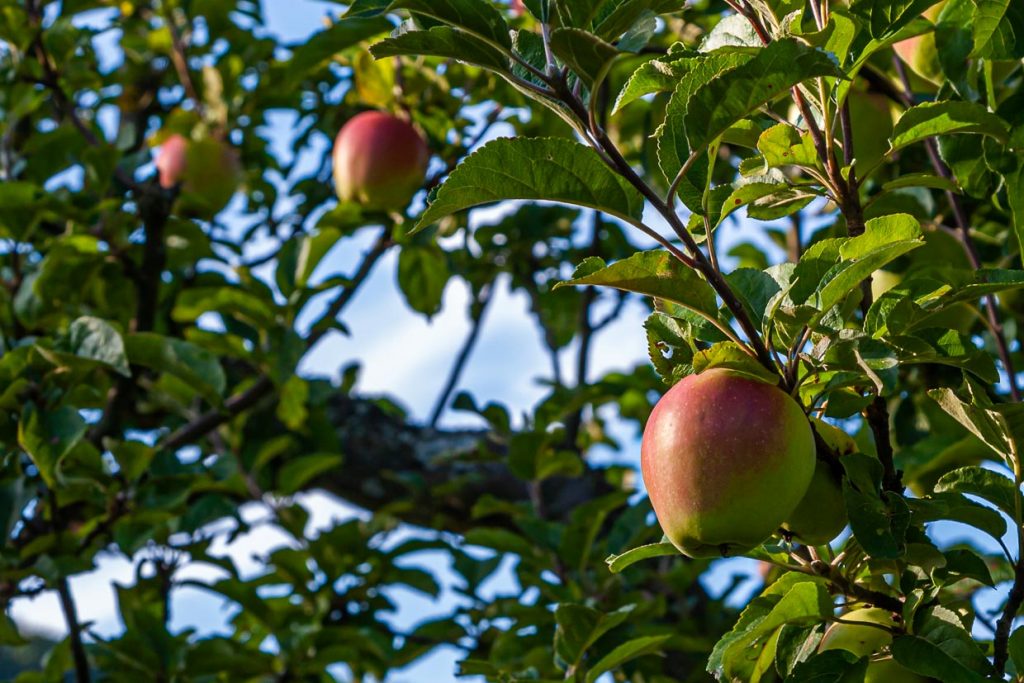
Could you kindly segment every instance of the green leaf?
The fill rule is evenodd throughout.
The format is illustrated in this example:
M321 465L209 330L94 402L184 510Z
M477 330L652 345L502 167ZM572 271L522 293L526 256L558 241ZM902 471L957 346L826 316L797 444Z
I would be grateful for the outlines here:
M555 617L558 627L556 634L555 646L558 656L571 667L576 667L586 652L601 636L625 622L635 609L636 605L628 605L606 614L583 605L571 604L559 604L555 611Z
M785 679L785 683L863 683L869 662L868 658L859 658L853 653L843 649L835 649L821 652L798 664L789 676Z
M587 672L585 683L595 683L602 674L617 668L629 661L656 651L670 638L671 634L640 637L628 641L618 646L595 663Z
M504 18L494 5L484 0L394 0L390 2L383 2L379 0L371 0L367 2L357 2L350 5L348 15L357 16L374 16L399 9L403 9L451 25L487 42L506 49L511 49L509 28Z
M946 491L921 499L907 499L916 523L925 523L943 520L948 520L970 525L990 535L995 539L1001 539L1006 532L1007 526L1004 518L995 510L972 501L961 493Z
M704 55L688 51L671 52L666 56L644 63L633 72L620 92L612 109L613 115L629 104L645 96L674 90L684 75L700 63Z
M664 122L657 131L659 165L666 178L672 182L694 149L688 142L686 117L688 104L695 93L716 77L751 61L757 53L752 49L743 49L742 51L726 50L712 52L693 62L683 74L673 90L672 95L667 105ZM701 200L706 184L706 161L703 170L695 166L689 174L695 177L688 183L689 189L681 187L680 192L689 208L696 211L701 205Z
M1024 628L1018 628L1011 633L1009 638L1008 649L1010 659L1015 669L1019 672L1024 670Z
M940 405L946 413L951 416L988 446L1005 458L1015 451L1007 428L1002 418L997 412L989 410L985 404L978 404L977 394L968 382L967 389L972 395L972 402L966 402L960 399L952 389L945 388L928 391L928 395Z
M735 293L740 297L755 324L761 326L770 303L781 290L779 283L770 275L763 271L751 268L738 268L726 275L726 280Z
M939 645L915 635L900 635L895 638L891 646L891 650L896 661L912 671L926 676L935 677L945 683L983 683L987 678L969 669L951 656Z
M978 134L990 136L1005 144L1009 133L1007 125L999 116L988 111L978 103L944 100L921 104L907 110L896 122L890 142L892 151L934 136L957 134Z
M929 173L907 173L883 184L882 189L886 191L910 187L923 187L957 193L961 192L958 184L952 180Z
M112 325L101 319L89 316L83 316L73 321L61 346L62 350L66 350L78 357L94 361L107 366L122 376L129 377L130 373L123 340L120 334Z
M87 425L77 409L71 406L61 406L57 408L41 411L32 404L27 404L24 409L18 427L18 443L33 461L46 485L51 488L57 486L57 474L60 462L78 443L86 433Z
M305 425L308 414L307 403L309 396L309 383L297 375L292 375L281 385L276 415L288 429L299 430Z
M1010 0L974 0L974 12L972 22L974 47L973 52L974 56L982 55L989 43L996 34L1010 4Z
M750 61L718 76L696 91L686 104L686 133L691 150L705 148L728 128L796 85L815 77L840 75L837 66L826 53L811 48L793 39L786 38L774 41L759 51Z
M844 240L839 246L840 262L822 276L812 303L821 312L815 317L815 321L842 301L876 270L903 255L924 244L918 221L908 214L893 214L869 220L865 224L865 232L860 236ZM805 277L798 264L798 277Z
M913 20L919 17L926 9L936 4L937 0L856 0L851 6L852 13L866 20L871 38L881 39L890 36L909 24Z
M579 143L556 138L514 138L494 140L463 160L438 190L435 197L413 230L418 231L452 213L478 205L512 199L548 200L594 208L628 221L638 220L642 216L644 205L643 196L622 177L607 167L595 151Z
M942 476L934 487L936 492L953 492L976 496L990 502L1012 519L1018 519L1019 514L1018 510L1024 510L1024 498L1011 479L995 471L976 466L969 466L957 469Z
M370 49L374 57L378 59L387 57L408 55L413 56L423 55L454 59L462 62L476 65L499 72L508 72L509 59L499 50L467 33L445 26L436 26L426 30L409 30L374 44Z
M314 34L300 44L292 48L292 55L286 64L285 79L287 83L296 83L306 76L311 70L329 60L342 51L372 37L391 30L392 25L385 17L373 17L369 18L347 18L335 22L327 29Z
M309 483L317 477L329 471L340 468L343 462L343 456L335 454L314 454L300 457L290 460L281 468L277 475L277 492L286 495L292 495L299 492Z
M902 556L905 546L905 536L910 520L909 510L902 497L887 493L883 498L879 491L883 469L881 464L876 458L859 453L851 453L839 459L847 475L842 481L843 495L852 531L866 552L877 558L894 559Z
M1024 162L1021 162L1016 171L1005 175L1004 179L1007 187L1007 197L1011 215L1013 231L1016 236L1018 249L1024 252Z
M607 286L670 301L713 320L718 320L718 311L716 295L710 285L693 270L679 261L666 251L639 252L606 267L604 261L596 257L589 258L580 265L571 280L559 283L556 287L587 285Z
M769 167L795 166L816 169L821 165L813 141L808 133L801 134L795 127L789 124L781 123L766 129L758 139L757 148L761 153Z
M619 53L616 48L597 37L583 30L572 28L559 28L551 33L550 45L553 52L560 59L578 76L582 79L588 88L593 89L595 84L602 82L612 63Z
M680 555L678 549L671 543L666 541L642 546L631 549L621 554L609 556L606 561L612 573L619 573L636 562L655 557Z
M594 33L604 40L611 42L623 34L633 29L637 23L658 14L680 10L686 5L685 0L623 0L615 3L603 3ZM620 44L626 41L625 36ZM613 8L609 13L608 8Z
M715 368L724 368L752 379L774 385L778 384L779 376L764 366L732 340L713 345L711 348L696 351L693 356L692 365L694 373L700 373Z
M451 276L446 254L434 241L426 244L412 244L403 246L398 257L398 284L407 302L412 309L429 317L441 310L444 290Z
M832 613L832 603L823 582L807 576L786 575L771 585L745 608L736 624L716 645L708 661L707 670L723 680L752 680L763 648L770 644L774 635L780 627L789 624L808 626L819 623Z
M208 402L217 405L221 402L221 397L226 387L226 377L217 357L213 354L187 341L147 332L128 335L125 340L126 353L130 362L175 376L196 389Z

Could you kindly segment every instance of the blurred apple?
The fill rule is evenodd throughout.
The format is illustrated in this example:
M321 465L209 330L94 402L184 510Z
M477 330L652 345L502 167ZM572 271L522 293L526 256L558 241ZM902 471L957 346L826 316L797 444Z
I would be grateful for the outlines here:
M333 153L333 166L335 187L340 200L356 202L368 210L397 211L405 208L416 191L422 186L430 156L429 148L421 135L410 123L386 113L375 111L366 111L355 116L342 127L335 141Z

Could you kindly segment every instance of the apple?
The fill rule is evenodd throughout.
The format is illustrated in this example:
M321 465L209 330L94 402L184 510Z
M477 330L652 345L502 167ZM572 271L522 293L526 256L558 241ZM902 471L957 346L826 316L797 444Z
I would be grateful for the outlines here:
M184 215L210 219L221 211L235 194L241 181L241 169L237 153L230 145L213 136L190 140L176 133L167 137L158 150L155 162L158 172L160 185L168 189L180 184L181 190L177 209Z
M893 636L891 632L875 626L850 624L836 622L827 629L819 646L820 651L839 649L846 650L859 657L878 655L892 643ZM902 666L889 655L873 659L868 666L864 681L868 683L927 683L928 679ZM862 608L843 614L841 618L846 622L859 622L895 628L898 624L889 611L879 608Z
M186 166L186 153L188 142L181 134L173 134L164 141L158 152L155 163L159 176L159 183L164 189L169 189L177 185L183 174Z
M523 0L511 0L511 8L513 16L519 17L523 15L526 9Z
M899 57L914 73L936 85L940 85L944 79L939 63L934 31L894 43L893 47ZM945 0L933 5L924 12L923 16L933 22L937 20L945 4Z
M386 113L368 110L353 117L342 127L335 141L333 153L333 167L335 187L340 200L356 202L369 210L387 211L404 209L417 190L422 186L430 156L429 148L421 135L408 122Z
M806 545L819 545L828 543L842 532L848 521L840 478L832 465L822 458L817 458L811 482L804 497L782 527L792 533L795 538ZM841 457L859 450L854 440L842 430L821 420L812 419L813 426L826 445Z
M645 427L641 448L641 471L652 504L664 533L681 552L696 559L746 553L766 540L794 510L809 486L815 466L815 444L808 420L798 403L778 387L741 376L727 369L714 369L682 379L658 401Z

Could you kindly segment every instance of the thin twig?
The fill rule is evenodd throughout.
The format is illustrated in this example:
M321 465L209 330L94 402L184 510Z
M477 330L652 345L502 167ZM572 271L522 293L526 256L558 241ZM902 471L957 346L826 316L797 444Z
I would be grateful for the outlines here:
M472 313L472 319L470 331L463 344L450 371L447 381L435 405L428 423L430 427L436 427L447 406L452 393L456 387L480 334L488 306L492 298L492 285L488 284L481 288L471 307Z
M999 315L995 295L987 294L984 298L986 305L986 312L1000 359L1007 374L1011 396L1016 403L1022 400L1021 392L1014 364ZM970 223L959 195L947 189L945 195L951 207L959 230L958 237L972 267L976 270L981 269L982 263L970 232ZM955 180L950 169L941 158L933 138L929 138L924 141L926 151L936 173L947 180ZM906 107L913 106L912 87L903 62L894 56L895 65L904 89L902 100Z
M90 683L91 677L89 664L82 638L82 628L78 620L76 608L67 577L60 577L57 586L57 591L62 609L69 632L69 636L75 673L75 679L77 683Z

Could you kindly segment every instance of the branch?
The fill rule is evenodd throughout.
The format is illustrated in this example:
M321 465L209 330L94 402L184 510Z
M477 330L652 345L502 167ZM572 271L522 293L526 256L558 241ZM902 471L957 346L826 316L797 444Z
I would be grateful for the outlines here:
M450 371L448 379L443 390L436 403L429 422L430 427L435 427L439 421L457 384L472 351L478 339L487 308L492 298L491 285L487 284L483 287L470 308L474 310L470 332L464 342Z
M460 533L482 523L471 514L477 503L486 496L513 503L531 503L530 485L516 476L508 469L506 444L501 438L485 430L441 430L412 424L380 407L375 401L338 394L328 399L327 414L340 442L345 444L345 466L327 473L315 482L315 486L333 495L370 510L388 510L405 522L422 527ZM577 506L614 490L605 478L604 470L587 466L579 477L550 477L539 484L549 520L565 520ZM512 519L495 517L494 524L513 524ZM394 506L395 500L403 500L400 509Z
M595 127L591 132L594 145L607 156L606 163L635 187L643 196L666 220L692 256L691 260L682 260L685 264L701 273L716 292L747 336L754 357L775 375L777 369L768 350L757 329L744 307L724 278L713 266L688 231L677 214L636 172L625 159L603 128ZM564 81L557 84L561 99L582 122L589 118L585 107L565 86Z
M995 296L988 293L984 298L986 305L986 312L1000 359L1008 376L1008 383L1012 399L1018 403L1022 398L1016 371L998 312ZM970 224L960 196L947 189L945 195L952 208L955 220L959 229L958 237L972 267L977 270L983 266L970 232ZM955 180L949 167L942 161L933 138L926 138L925 147L932 165L937 174L948 180ZM905 68L901 60L893 58L904 89L901 100L908 107L913 106L912 88Z
M225 403L223 409L214 409L197 417L171 434L158 445L162 448L172 450L194 442L220 426L236 415L256 404L274 390L274 384L268 377L262 376L246 390L228 399ZM323 319L336 318L347 305L361 285L366 279L379 259L393 243L390 238L390 227L386 227L382 231L374 245L364 258L357 271L352 277L349 284L328 307ZM308 337L306 347L307 352L323 337L330 328L325 325L314 330Z
M58 580L57 590L61 606L69 632L69 636L75 672L75 679L77 683L90 683L91 678L90 669L82 638L82 629L77 617L76 609L67 577L63 577Z

